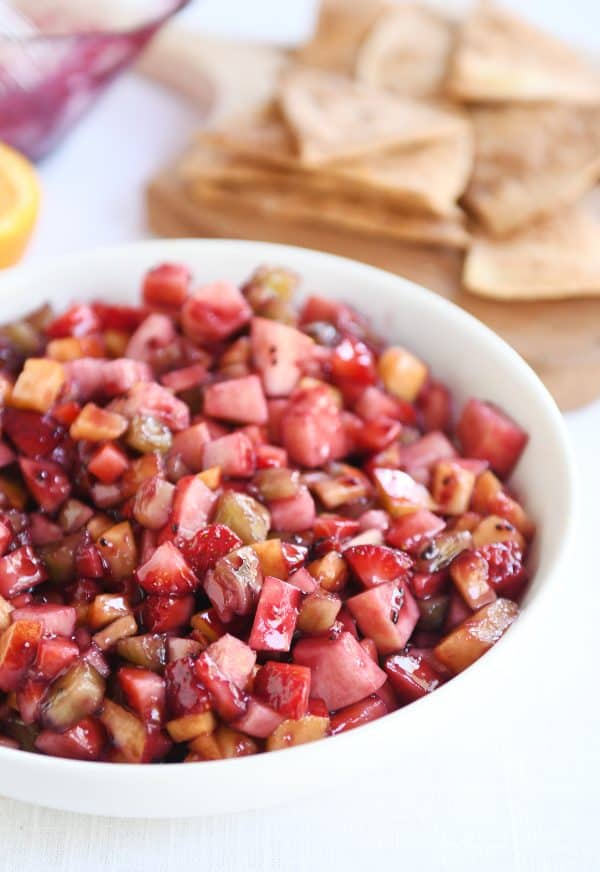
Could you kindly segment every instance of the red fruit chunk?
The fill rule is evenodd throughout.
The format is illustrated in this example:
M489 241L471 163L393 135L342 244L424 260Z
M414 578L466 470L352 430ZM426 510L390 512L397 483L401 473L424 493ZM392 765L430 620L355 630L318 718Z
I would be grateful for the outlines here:
M430 381L422 389L417 400L422 415L423 427L426 433L433 431L447 431L451 425L452 399L449 391L441 382Z
M278 446L267 444L262 444L255 447L257 469L282 468L288 466L288 458L286 450Z
M246 687L254 668L256 661L256 653L246 644L236 637L226 633L208 647L207 652L225 677L242 690Z
M31 547L27 545L13 551L0 559L0 595L9 598L13 598L46 580L47 574Z
M268 738L283 721L284 717L269 706L253 697L248 698L248 704L246 712L237 720L232 725L235 729L257 738Z
M243 377L215 383L206 387L204 391L204 414L229 421L252 424L265 424L268 419L268 411L265 397L260 379L255 374Z
M174 436L171 447L169 451L169 458L180 458L187 469L192 472L200 472L203 468L203 461L204 445L211 441L212 438L208 425L204 422L193 425L181 431Z
M323 700L317 698L311 697L309 700L308 709L308 713L315 717L329 718L329 712Z
M217 281L196 290L185 302L181 311L181 321L184 334L194 342L203 343L217 342L231 336L248 322L252 314L252 310L238 288L226 281Z
M154 355L158 350L166 348L174 343L176 336L176 332L172 319L163 314L153 313L148 316L139 326L131 337L125 351L125 357L133 360L151 363Z
M421 509L415 512L410 513L394 519L386 533L386 542L392 546L414 554L418 553L425 540L431 539L446 527L444 520L426 509Z
M116 675L128 706L146 723L163 724L165 719L166 697L166 684L163 678L150 670L131 667L121 667Z
M499 596L518 601L528 581L528 573L523 564L523 554L517 542L513 541L507 541L500 543L492 543L478 549L476 553L485 559L488 565L488 583L496 593Z
M33 458L46 456L56 448L65 437L65 429L48 415L42 416L35 412L7 407L3 410L2 426L3 430L21 453Z
M333 350L330 360L332 378L336 383L348 381L356 385L373 385L377 380L377 370L374 355L366 344L355 337L346 336Z
M181 431L190 425L190 414L189 407L165 388L154 382L138 383L131 387L124 398L120 398L111 403L111 408L130 419L139 415L146 415L154 417L173 431Z
M385 654L397 651L406 645L419 619L419 609L406 583L402 581L394 581L380 584L347 600L346 605L356 619L361 632L373 639L380 653Z
M197 677L207 689L216 712L226 721L233 721L243 715L246 710L247 704L246 698L242 691L223 673L208 651L205 651L199 656L194 665L194 670Z
M199 581L179 550L170 542L165 542L157 548L149 560L137 569L137 581L146 592L163 596L183 596L195 590L198 585Z
M510 474L520 457L528 441L528 434L495 405L472 398L467 403L463 410L457 425L456 431L465 455L471 457L488 461L495 472L504 479Z
M314 523L316 515L315 503L307 487L302 485L295 496L284 499L270 501L268 505L271 515L271 529L286 531L291 533L311 529Z
M427 489L417 482L408 474L396 469L377 468L372 472L379 496L387 511L394 517L412 513L419 508L427 507L431 503L431 499Z
M339 550L342 543L356 534L360 528L359 522L353 519L345 518L340 516L325 514L316 516L313 527L315 541L324 540L324 546L329 550Z
M377 690L386 681L386 675L361 647L357 640L349 632L343 632L335 639L320 637L300 640L296 645L293 654L295 662L309 667L311 671L311 694L322 699L330 711L339 709L357 702Z
M70 639L63 637L59 638L42 638L39 643L34 666L34 671L37 676L47 682L51 682L78 658L80 652L77 644Z
M202 579L209 569L213 569L220 558L242 545L241 539L226 526L217 524L212 524L198 531L190 538L176 538L175 543L182 552L186 560L197 575Z
M361 393L354 406L354 411L365 421L376 420L380 418L388 418L395 419L403 423L412 425L416 423L416 413L412 404L392 396L381 389L374 386L368 386Z
M148 271L144 279L142 291L143 300L147 305L152 306L172 308L176 309L182 305L188 295L191 278L190 270L184 265L177 263L163 263Z
M85 357L63 363L63 367L67 377L67 384L63 391L64 398L70 401L75 400L80 403L87 402L102 392L103 388L104 371L107 361L89 357Z
M160 380L163 385L175 393L179 393L202 385L206 380L207 369L205 363L196 363L161 375Z
M141 525L152 530L159 530L168 522L171 512L175 487L172 483L157 476L143 481L134 498L132 510L133 517Z
M104 729L98 720L88 716L61 734L50 730L41 730L35 741L35 746L38 751L53 756L71 759L94 761L99 760L106 741L106 735Z
M382 699L377 696L373 695L363 700L341 709L334 714L331 718L331 731L332 735L336 735L340 733L345 732L377 719L388 713L388 709Z
M39 622L42 627L42 633L50 635L59 635L69 637L73 635L77 616L75 608L70 606L48 603L36 605L29 605L13 610L12 617L13 623L21 620Z
M24 480L30 492L41 508L45 511L51 513L55 512L69 496L71 489L71 485L68 477L58 464L45 460L34 460L21 457L19 463Z
M297 720L307 715L311 685L311 671L305 666L280 662L268 661L257 673L254 683L254 692L260 699L264 701L283 717Z
M114 397L124 393L139 382L150 382L152 378L152 371L146 363L138 360L134 360L128 357L103 362L101 374L101 385L103 393L109 397Z
M21 621L12 624L0 635L0 690L7 692L15 690L31 665L35 658L42 631L41 625L37 622L25 621Z
M182 538L190 538L206 525L217 497L215 493L197 476L186 476L177 482L173 499L173 507L170 522L174 534Z
M195 607L195 600L193 595L183 596L161 596L149 595L141 605L141 616L145 629L150 633L175 632L188 624Z
M299 379L302 367L312 354L314 343L307 335L292 327L269 319L253 317L251 328L251 344L254 365L261 375L267 397L277 397L288 396L294 389Z
M134 331L146 316L147 312L143 309L139 307L106 304L98 302L92 304L93 310L99 319L103 330L112 330L129 333Z
M97 332L101 329L101 322L92 307L84 304L79 304L73 306L49 324L45 329L46 334L51 338L56 339L70 337L79 337L87 335Z
M406 553L398 552L384 546L370 545L359 545L344 549L344 557L365 588L370 588L382 583L395 580L401 578L405 579L412 567L413 563Z
M304 568L300 568L291 574L288 578L288 584L298 588L302 593L309 594L315 591L318 586L318 583L314 577Z
M422 697L436 689L443 681L441 675L420 655L408 649L408 651L390 656L385 660L385 669L398 700L402 704L410 703Z
M218 560L214 568L207 573L204 582L204 589L220 619L228 623L235 615L248 615L253 609L262 585L262 573L256 552L250 547L246 546L235 550Z
M22 682L16 692L16 704L22 719L25 724L31 724L38 720L40 716L42 701L47 689L46 683L34 678L26 677Z
M450 566L450 575L458 591L471 609L476 610L496 599L496 593L488 582L488 565L484 557L468 549L458 555L452 562Z
M456 627L472 615L472 611L461 596L456 592L451 595L450 601L444 624L444 631L448 632Z
M446 569L441 571L433 573L415 573L411 578L409 583L415 596L420 599L426 599L433 596L436 596L444 591L447 585L448 579L448 573Z
M339 443L341 429L341 416L329 389L325 386L302 390L292 397L281 421L281 438L290 458L301 466L310 467L319 467L338 456L336 449Z
M16 456L12 449L3 441L0 441L0 469L10 465L16 460Z
M437 431L429 433L412 443L401 448L401 466L410 472L419 469L428 469L439 461L457 457L457 451L444 433Z
M506 599L498 599L466 619L439 643L434 650L436 658L447 668L455 674L462 671L486 652L496 643L518 616L519 608L514 602Z
M207 469L217 466L221 468L223 475L242 478L250 477L254 474L256 466L255 454L253 445L249 438L243 433L238 431L219 438L205 445L203 451L203 468Z
M102 482L105 484L111 484L118 480L128 467L129 463L127 457L119 446L113 443L106 443L96 451L88 464L88 470Z
M0 521L0 556L5 554L13 538L13 533L11 528L4 522ZM59 531L59 539L61 535Z
M367 452L377 452L382 450L391 443L395 442L402 430L402 426L399 422L392 419L382 417L376 420L367 421L358 429L355 439L357 447L360 451Z
M59 525L52 522L43 514L33 512L30 516L30 526L29 530L32 544L37 547L56 542L63 538L63 530Z
M208 692L196 674L194 668L195 660L188 656L168 664L165 669L165 673L167 708L170 718L178 718L190 714L202 713L210 709L210 702Z
M260 595L249 640L249 644L253 649L261 651L289 651L298 618L298 612L300 601L300 591L294 586L271 576L267 576L264 581Z
M202 643L191 638L185 638L169 637L167 640L167 660L171 662L190 656L194 656L200 653L203 649Z

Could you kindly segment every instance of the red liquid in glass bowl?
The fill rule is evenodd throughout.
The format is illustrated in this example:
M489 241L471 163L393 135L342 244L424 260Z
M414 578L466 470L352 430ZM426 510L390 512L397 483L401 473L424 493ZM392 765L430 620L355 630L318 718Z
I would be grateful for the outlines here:
M133 28L119 31L93 30L86 32L47 34L44 29L29 36L0 35L0 139L36 161L51 151L69 129L91 105L97 96L119 73L131 63L170 16L186 5L189 0L164 0L152 16Z

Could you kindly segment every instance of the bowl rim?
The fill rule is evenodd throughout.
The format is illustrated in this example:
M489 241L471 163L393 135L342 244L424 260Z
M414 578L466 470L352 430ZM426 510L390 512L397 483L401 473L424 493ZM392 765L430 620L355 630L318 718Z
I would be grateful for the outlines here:
M554 557L543 583L506 635L513 640L523 637L523 631L555 585L572 544L578 515L579 493L577 474L565 422L552 396L535 372L511 346L486 325L451 301L412 281L389 271L349 258L304 247L255 240L200 238L146 239L114 245L96 247L10 268L0 273L0 300L5 284L30 282L51 272L74 269L90 260L126 256L131 252L147 252L148 269L154 260L165 259L167 249L174 260L203 248L221 252L225 266L227 252L233 246L254 254L257 262L275 259L281 263L286 263L286 256L310 258L317 268L353 271L356 275L393 286L412 296L419 295L443 317L450 317L479 332L489 345L507 358L522 383L536 394L540 404L552 424L562 460L565 485L564 523L560 540L554 543ZM242 758L202 762L201 772L212 773L235 766L241 780L260 770L265 766L278 766L285 761L304 757L304 766L317 764L324 756L350 746L365 746L377 732L382 733L399 723L399 719L415 718L446 699L446 695L475 682L485 664L491 665L503 652L506 639L505 635L491 650L465 670L431 694L360 728L328 738L326 742L315 742L282 750L275 753L271 752ZM160 764L151 763L137 764L85 761L49 756L0 746L0 767L5 761L42 774L58 769L57 775L76 775L81 783L88 778L104 776L124 785L133 778L138 786L159 789L184 767L187 772L191 764L178 763ZM57 803L56 808L67 808L66 804Z

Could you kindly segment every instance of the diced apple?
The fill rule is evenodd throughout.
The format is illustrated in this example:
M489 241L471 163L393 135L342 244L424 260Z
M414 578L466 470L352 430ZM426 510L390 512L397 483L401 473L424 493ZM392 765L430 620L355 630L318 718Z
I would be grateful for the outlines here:
M93 636L93 640L96 646L102 651L107 651L113 648L121 639L136 635L138 629L137 624L133 615L129 614L121 617L112 622L99 631Z
M228 421L253 424L265 424L268 419L268 411L265 397L260 379L255 374L240 378L236 378L210 384L204 390L204 414Z
M321 635L332 629L342 605L341 599L337 595L318 589L303 598L298 617L298 629L308 635Z
M462 467L451 461L441 461L436 464L432 475L431 494L440 512L447 515L461 515L468 510L475 483L475 474L471 471Z
M474 611L496 600L496 594L488 582L489 571L487 561L476 552L467 549L457 556L450 565L450 575L457 589L469 607Z
M268 738L284 720L283 716L277 712L272 708L254 697L250 697L248 701L248 705L245 713L237 720L232 724L236 729L256 738Z
M262 651L289 651L298 616L298 609L300 602L300 591L295 587L271 576L267 576L264 580L257 605L249 641L250 646L255 650Z
M294 328L269 319L253 317L251 327L251 339L254 364L261 375L267 396L272 397L288 396L293 390L299 379L302 366L311 355L314 345L313 341L309 336Z
M465 455L470 457L487 460L495 472L503 478L509 476L524 450L528 440L528 434L507 415L495 405L473 398L466 403L457 425L456 431Z
M425 382L428 374L427 366L412 353L400 346L390 346L380 355L378 363L378 372L387 391L402 400L414 402Z
M212 734L218 724L211 710L206 712L185 715L179 718L169 721L166 726L168 732L173 741L178 742L186 742L194 739L199 736Z
M24 367L16 381L11 393L10 400L11 404L20 408L33 410L42 413L47 412L54 404L66 379L65 369L61 363L47 358L28 358L25 362Z
M124 397L116 399L110 404L110 408L130 420L139 415L148 415L154 417L174 432L182 431L190 425L190 414L189 407L181 400L176 397L168 390L155 382L136 382L128 391Z
M406 473L399 470L382 468L375 468L373 476L379 497L383 505L390 515L394 518L409 514L421 508L429 508L431 504L431 496L425 487L417 482Z
M252 310L237 287L226 281L219 281L199 288L190 295L182 307L181 317L183 333L196 343L208 343L221 341L236 332L250 320Z
M518 606L510 600L500 598L480 610L465 620L440 642L434 650L436 658L447 668L455 674L464 670L493 646L501 637L518 616L519 610Z
M171 512L175 490L175 485L157 476L145 480L141 485L135 496L132 511L134 517L139 524L152 530L159 530L168 522Z
M295 496L269 501L269 508L271 515L271 525L274 530L284 530L288 532L299 532L312 528L316 515L316 510L314 501L307 487L302 485Z
M43 633L49 635L60 635L68 637L72 636L75 628L76 618L76 610L71 606L48 603L36 605L29 605L14 610L12 614L12 621L36 621L40 623Z
M373 639L380 653L385 654L400 650L406 645L419 619L419 609L405 581L391 581L374 587L347 600L346 605L356 619L362 633Z
M317 717L313 715L307 715L299 720L288 720L279 725L273 733L267 740L266 747L268 751L279 750L308 743L323 738L328 734L330 725L329 718Z
M244 433L237 431L214 440L204 445L203 450L203 468L206 469L217 466L221 468L223 475L243 478L250 477L254 474L256 466L255 452L252 443Z
M66 673L51 685L49 692L42 706L42 722L47 728L61 731L69 728L82 719L96 712L102 703L105 690L105 681L95 668L85 661L80 661L71 666Z
M233 635L227 633L209 645L207 650L210 656L222 673L240 689L245 689L256 664L256 653L252 648Z
M143 762L147 739L145 727L141 720L121 706L106 697L100 715L100 719L115 745L122 753L128 762L135 763Z
M111 527L103 532L97 541L96 546L113 579L119 580L133 575L137 565L137 550L133 530L130 523L126 521Z

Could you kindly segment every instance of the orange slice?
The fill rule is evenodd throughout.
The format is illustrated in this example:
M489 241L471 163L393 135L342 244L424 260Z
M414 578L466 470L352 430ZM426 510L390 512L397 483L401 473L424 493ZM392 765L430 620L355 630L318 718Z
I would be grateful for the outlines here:
M32 165L20 154L11 148L0 143L0 268L11 266L19 260L31 236L39 210L40 196L40 187L36 173Z

